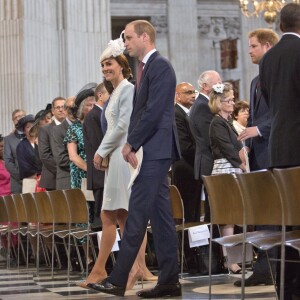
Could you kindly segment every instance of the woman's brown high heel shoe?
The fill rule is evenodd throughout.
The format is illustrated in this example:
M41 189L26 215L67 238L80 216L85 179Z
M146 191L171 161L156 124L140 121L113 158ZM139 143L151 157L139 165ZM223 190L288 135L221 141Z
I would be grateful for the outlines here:
M126 290L131 290L134 286L136 282L136 281L141 280L142 287L143 289L143 275L141 271L137 271L134 275L130 275L132 274L130 271L126 287Z

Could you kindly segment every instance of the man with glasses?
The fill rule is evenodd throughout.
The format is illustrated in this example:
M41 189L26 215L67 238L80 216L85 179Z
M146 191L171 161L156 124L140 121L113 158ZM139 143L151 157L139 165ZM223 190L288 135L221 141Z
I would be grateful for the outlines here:
M196 144L190 129L189 122L189 112L195 100L196 91L192 84L185 82L177 84L175 98L176 102L175 107L175 117L180 147L182 158L174 163L172 166L172 183L177 186L183 199L185 218L186 222L196 222L200 220L201 183L197 180L194 179L194 165Z
M39 155L43 165L42 170L40 182L40 187L46 188L48 190L56 190L56 170L57 172L56 162L54 157L53 146L54 142L53 137L53 127L60 124L65 118L64 103L65 105L65 98L59 97L52 100L52 109L53 119L51 123L45 126L40 127L38 131L39 151Z
M195 179L199 181L199 185L203 186L201 175L211 175L214 160L212 156L211 146L210 148L209 129L210 123L213 117L208 105L209 99L209 95L212 89L212 86L218 83L222 82L220 75L215 71L209 70L203 72L199 77L198 82L200 90L199 95L195 101L191 109L190 116L190 128L196 142L196 149L194 167L194 171ZM206 194L205 205L205 221L210 222L210 213L208 200Z
M75 120L72 113L71 109L74 105L75 98L76 97L72 96L67 98L64 105L64 110L66 117L64 121L59 125L53 127L53 133L52 131L53 139L53 150L54 156L56 163L56 189L71 189L70 172L70 162L67 148L66 147L63 142L68 128Z

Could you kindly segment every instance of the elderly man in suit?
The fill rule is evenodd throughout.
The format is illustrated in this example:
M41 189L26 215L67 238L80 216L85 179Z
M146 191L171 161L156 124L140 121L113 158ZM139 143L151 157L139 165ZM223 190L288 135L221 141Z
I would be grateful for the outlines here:
M249 157L249 161L250 171L255 171L268 168L268 150L269 138L271 127L271 123L270 112L265 99L261 92L259 76L257 76L251 81L250 94L250 106L249 117L247 127L240 135L238 139L246 142L246 145L250 148ZM279 40L278 36L272 29L256 29L248 34L249 40L249 52L251 59L254 64L259 64L262 58ZM268 285L272 285L273 283L269 268L267 255L265 251L259 250L253 273L250 277L245 280L245 286ZM277 228L273 226L256 226L256 230L276 230ZM274 258L276 255L276 249L271 249L268 254L270 258ZM234 283L235 286L241 286L241 281L239 280ZM275 264L271 262L274 273L275 271Z
M176 102L175 107L175 117L180 147L182 158L174 163L172 166L172 183L177 186L183 199L185 218L186 222L196 222L200 220L201 183L197 180L194 179L194 170L195 150L196 146L195 141L190 129L189 122L189 116L190 110L195 100L196 91L192 84L184 82L177 85L175 98Z
M56 161L54 157L54 147L53 130L54 126L61 124L65 118L64 106L65 102L65 98L60 97L56 97L52 102L52 106L51 110L53 115L52 121L49 125L39 127L38 133L39 149L39 155L43 165L42 170L40 182L40 186L48 190L56 190L56 172L57 170Z
M98 170L94 167L93 161L94 155L103 139L103 135L100 121L103 107L105 103L109 98L109 94L105 88L104 83L100 83L95 90L95 97L96 103L91 111L87 115L84 121L83 126L83 135L86 155L87 163L87 189L93 191L94 198L95 202L94 213L95 211L95 218L99 220L101 211L103 195L104 179L104 171Z
M201 175L211 175L212 170L213 166L213 161L212 153L210 145L209 132L209 128L213 115L210 110L208 105L209 99L209 95L211 91L214 84L221 83L221 77L217 72L212 70L208 70L203 72L199 77L198 81L200 92L191 109L190 114L190 125L191 131L195 139L196 143L196 152L195 157L194 168L195 180L199 179L202 185ZM210 221L210 213L208 200L206 194L205 205L205 221Z
M175 73L170 63L158 53L155 47L155 30L149 22L142 20L136 20L126 25L125 32L125 45L130 56L139 58L140 64L139 70L143 73L139 73L133 101L133 108L128 133L127 142L124 146L122 151L124 159L136 169L137 163L136 151L143 147L143 160L140 171L133 184L129 203L128 216L122 240L122 245L114 268L109 278L92 286L98 290L107 293L122 296L124 295L128 276L143 240L149 219L151 223L157 258L160 271L157 284L153 289L137 292L138 296L144 298L172 297L181 295L181 288L178 278L179 271L177 257L177 238L169 200L169 189L167 181L167 176L172 160L180 158L174 113L174 99L176 83Z
M70 172L70 161L67 149L63 142L68 128L75 120L71 111L70 110L74 105L75 97L72 96L67 98L64 105L64 109L66 116L65 120L59 125L53 127L53 132L52 132L54 144L53 142L53 151L57 169L56 174L56 189L71 189Z
M280 28L283 33L283 35L279 42L267 52L261 60L259 73L262 92L270 109L271 125L271 129L269 143L269 152L270 156L269 165L270 168L285 168L289 167L300 166L300 142L299 138L300 134L300 103L299 99L300 91L300 10L300 4L293 3L289 3L281 10L280 17ZM300 268L296 265L292 263L286 263L286 274L284 300L299 299L300 291ZM299 259L299 253L287 246L286 253L286 259Z
M22 182L19 178L19 171L17 158L16 154L16 150L17 146L22 139L26 135L17 126L19 120L26 115L25 111L22 109L15 109L12 114L12 120L16 129L10 134L4 138L4 152L3 157L7 171L10 173L10 185L11 193L22 193Z

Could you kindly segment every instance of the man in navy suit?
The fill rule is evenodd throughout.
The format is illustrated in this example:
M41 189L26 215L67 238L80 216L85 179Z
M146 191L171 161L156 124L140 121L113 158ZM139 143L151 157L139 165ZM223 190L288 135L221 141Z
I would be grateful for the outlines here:
M214 160L212 154L210 145L209 132L209 128L213 115L210 110L208 105L209 99L209 95L211 91L214 84L221 83L221 77L217 72L212 70L208 70L203 72L199 77L198 81L200 92L191 109L190 114L190 125L191 131L195 139L196 143L196 151L195 156L194 169L195 179L200 181L201 186L202 183L201 175L211 175ZM208 200L206 194L205 205L205 221L210 222L210 213Z
M299 116L300 110L300 103L299 99L300 91L300 11L300 5L295 3L289 3L281 10L280 17L280 28L283 33L283 35L279 42L267 52L260 62L260 79L262 92L270 109L271 123L271 129L269 143L270 162L269 168L284 168L300 166L300 120ZM300 268L296 264L290 263L286 263L285 271L284 296L284 300L299 299L300 291ZM287 246L286 253L286 259L290 260L295 259L299 259L299 252Z
M174 114L174 102L176 79L174 71L170 63L158 53L155 47L155 30L149 22L142 20L137 20L127 24L125 31L125 45L130 56L135 57L144 64L143 72L134 96L132 113L128 133L127 141L122 151L125 160L129 162L133 167L137 166L136 152L143 146L143 162L139 173L132 187L129 203L128 217L123 235L121 248L114 269L108 279L92 286L98 290L107 293L122 296L124 295L128 276L143 240L149 219L151 223L159 269L158 283L153 289L140 291L136 294L141 298L172 297L181 295L181 288L178 278L179 271L177 257L177 237L171 211L167 174L171 165L172 161L180 157Z
M102 141L104 135L102 130L100 121L103 107L105 103L109 97L109 95L104 85L104 83L100 83L95 90L95 95L96 103L91 111L86 115L83 125L83 134L87 163L87 189L92 190L95 202L94 213L94 224L96 220L99 226L100 224L100 216L102 205L103 196L104 180L104 171L98 170L94 167L93 161L94 155Z
M250 148L249 157L249 165L251 171L255 171L268 168L268 146L271 127L271 121L270 112L265 99L261 92L259 77L258 75L251 81L250 94L250 106L249 117L247 127L240 135L238 139L244 141L246 140L246 145ZM248 34L249 40L249 52L251 59L254 64L259 64L259 63L266 52L277 43L279 39L277 34L272 29L256 29ZM268 285L272 285L273 283L268 263L266 252L258 249L257 254L258 254L253 273L250 277L245 280L245 286ZM256 226L256 230L276 230L276 227L272 226ZM274 258L276 255L276 249L274 248L268 252L269 258ZM241 281L239 280L234 283L235 286L241 286ZM271 262L273 273L275 272L275 263Z

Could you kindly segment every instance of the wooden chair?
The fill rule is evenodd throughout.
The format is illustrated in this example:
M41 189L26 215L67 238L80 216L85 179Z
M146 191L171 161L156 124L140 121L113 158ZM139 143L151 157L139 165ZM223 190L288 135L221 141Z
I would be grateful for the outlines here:
M18 209L17 209L12 195L6 195L8 196L3 196L3 199L5 203L8 215L10 227L9 236L10 234L10 242L11 240L11 235L13 235L17 237L17 241L18 245L16 250L14 246L12 248L14 252L14 254L17 260L17 265L19 269L20 253L20 247L24 258L25 260L25 253L23 245L21 241L21 233L23 236L25 231L26 233L27 225L26 227L22 226L22 221L24 221L20 219ZM9 256L8 262L8 266L10 269L10 258ZM20 213L21 215L21 210Z
M9 238L9 234L8 233L10 229L8 223L9 225L9 219L6 206L4 201L3 196L0 196L0 237L3 236L7 237L7 239ZM10 254L10 247L8 247L6 251L6 259L7 263L6 266L8 270L8 265ZM8 246L10 245L10 240L8 240Z
M83 193L80 189L70 189L63 191L65 195L67 202L70 214L70 222L74 224L82 223L83 224L87 224L86 228L79 228L79 230L73 231L71 233L71 237L73 237L77 253L79 258L80 258L80 254L77 242L77 240L85 238L87 239L87 244L86 267L86 276L88 276L88 263L89 247L91 247L93 255L95 260L96 258L95 250L92 242L90 242L90 236L97 233L90 231L89 218L89 212L87 204L86 199ZM82 270L84 270L83 265L81 259L79 260Z
M51 273L52 279L54 276L54 261L55 253L57 258L59 266L61 266L60 259L56 245L55 240L55 232L65 230L67 231L68 227L58 224L54 217L54 213L52 205L49 196L47 192L38 192L32 194L36 205L37 210L39 235L49 241L51 237Z
M51 191L47 192L49 197L52 208L53 213L54 223L61 223L65 224L56 231L54 233L54 237L56 236L63 241L64 248L66 252L68 261L67 272L68 281L69 282L71 265L70 261L71 243L71 235L75 232L82 231L82 228L77 228L72 222L71 215L65 193L61 190ZM66 244L66 239L68 240ZM80 256L79 259L80 261Z
M36 261L37 276L39 276L40 247L40 245L45 259L47 262L47 257L45 247L42 241L42 239L40 239L40 230L45 229L39 221L39 217L37 208L35 200L32 193L24 193L26 194L21 194L21 195L24 205L26 211L27 219L29 225L28 226L27 234L33 238L37 238ZM29 238L27 241L27 249L29 249ZM27 267L28 265L28 255L29 251L27 251Z
M288 226L299 226L300 224L299 215L300 217L300 186L299 182L300 176L300 167L292 167L294 168L278 169L273 169L273 173L275 177L278 187L280 193L282 197L283 211L284 216L283 227ZM282 254L281 257L280 288L281 297L283 300L283 294L285 279L284 275L285 265L285 246L289 246L299 251L300 251L300 230L287 232L283 231L283 241L281 249Z
M20 235L28 237L27 232L28 234L28 226L29 226L27 218L26 211L23 201L22 196L19 194L14 194L12 195L11 195L15 205L16 211L18 216L18 220L22 225L20 228ZM23 244L21 243L23 255L26 262L26 265L28 269L28 247L26 247L26 253L25 255ZM18 260L18 268L19 266L19 258ZM27 241L26 244L27 245L28 245Z
M207 176L202 176L204 185L207 191L210 207L211 228L215 223L216 225L223 224L244 224L244 210L243 203L238 184L233 175L229 174L219 174L221 175ZM209 259L209 299L211 299L211 295L212 273L211 269L212 251L212 242L214 241L225 247L232 247L244 243L244 234L228 236L213 239L212 230L210 230ZM242 267L244 274L245 266L244 261ZM243 225L243 230L245 231L246 226ZM242 284L242 291L243 293L244 284Z
M178 189L175 185L171 185L169 186L170 190L170 196L171 206L173 218L175 220L176 226L176 232L182 234L178 235L179 246L181 261L180 263L181 277L183 280L183 268L184 262L187 267L187 265L184 253L184 232L191 227L205 224L205 223L198 221L200 222L193 222L185 223L184 210L184 206L182 198L180 193Z

